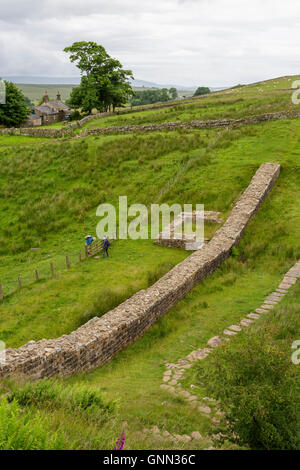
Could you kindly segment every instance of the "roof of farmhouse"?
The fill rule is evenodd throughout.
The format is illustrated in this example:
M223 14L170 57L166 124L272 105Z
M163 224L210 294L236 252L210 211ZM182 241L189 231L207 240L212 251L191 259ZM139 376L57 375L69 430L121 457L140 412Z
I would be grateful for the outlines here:
M51 108L52 107L47 106L39 105L41 106L36 106L33 108L43 113L44 114L50 115L57 114L58 111Z
M41 108L52 108L53 112L66 111L66 112L70 111L70 109L66 104L61 101L61 97L59 91L57 94L56 100L49 100L49 98L47 90L45 90L45 92L41 105L36 107L37 109ZM40 112L44 110L40 109ZM48 111L47 114L51 114Z

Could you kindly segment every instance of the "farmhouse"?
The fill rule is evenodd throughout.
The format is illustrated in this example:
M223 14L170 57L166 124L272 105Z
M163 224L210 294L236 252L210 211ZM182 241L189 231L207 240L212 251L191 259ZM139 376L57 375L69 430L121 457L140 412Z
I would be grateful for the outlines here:
M47 125L51 124L68 119L71 113L71 109L67 105L61 101L61 97L59 91L57 94L56 100L49 100L48 93L46 89L41 105L36 106L32 107L31 112L25 125L35 126L42 125Z

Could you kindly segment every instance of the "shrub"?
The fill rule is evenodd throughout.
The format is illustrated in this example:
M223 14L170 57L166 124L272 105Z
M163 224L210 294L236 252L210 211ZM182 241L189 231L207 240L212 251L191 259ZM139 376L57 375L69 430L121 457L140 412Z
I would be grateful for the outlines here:
M0 403L0 450L60 450L67 447L63 434L58 431L54 434L46 425L39 413L25 412L19 406L16 400L12 400L10 404L6 399L2 399Z
M231 343L230 347L220 348L210 359L209 368L205 369L200 365L198 371L199 382L206 384L207 391L219 401L221 409L225 414L218 434L221 430L222 440L226 439L239 445L259 450L272 450L297 449L300 445L300 430L299 423L300 413L299 378L295 377L295 369L291 362L289 351L283 351L264 334L248 336L241 345L241 340Z
M20 406L33 406L41 408L54 409L63 409L73 413L82 414L86 417L94 417L99 423L104 422L117 410L117 403L111 400L107 400L105 396L99 391L84 385L78 386L73 386L63 385L56 381L44 380L34 383L28 383L21 387L15 388L9 398L9 401L17 401Z
M82 117L81 113L77 110L74 110L70 115L70 121L77 121L81 119Z

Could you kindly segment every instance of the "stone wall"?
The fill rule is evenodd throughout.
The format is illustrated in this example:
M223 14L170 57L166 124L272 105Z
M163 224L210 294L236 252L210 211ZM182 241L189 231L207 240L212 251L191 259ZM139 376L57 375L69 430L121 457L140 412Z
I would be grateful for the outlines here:
M112 134L125 134L137 132L173 131L179 129L187 130L194 129L210 129L224 127L236 127L246 125L251 125L274 120L300 118L300 111L288 111L286 112L271 113L246 117L237 120L229 119L198 121L182 122L178 121L174 122L167 122L159 124L136 125L126 126L112 126L104 128L86 129L75 137L80 138L88 136ZM92 119L98 118L104 115L110 115L110 113L100 113L97 115L88 116L80 121L73 122L62 128L18 128L0 129L0 135L8 134L13 135L21 135L41 137L49 137L56 138L74 135L74 130L81 127L85 123Z
M219 224L224 221L220 218L221 213L213 211L203 211L203 215L201 212L194 211L192 212L180 212L177 217L175 217L173 221L164 227L162 231L158 235L155 242L161 246L178 248L187 250L188 251L194 251L200 249L203 243L208 243L210 239L197 239L196 234L185 233L184 226L185 222L196 223L197 216L201 222L203 217L203 223L207 222Z
M291 111L287 112L281 112L250 116L236 120L232 119L228 119L214 120L182 122L178 121L174 122L167 122L159 124L136 125L120 126L112 126L104 128L86 129L77 137L84 137L90 135L117 134L126 134L136 132L144 132L167 131L165 130L173 131L179 129L189 130L190 129L210 129L224 127L236 127L246 125L251 125L274 120L294 118L300 117L300 111Z
M265 163L259 168L245 192L241 195L226 222L216 233L212 240L201 250L196 251L175 267L152 286L146 290L141 290L132 297L101 317L95 317L72 333L53 340L32 341L17 349L6 349L6 362L0 366L0 378L11 376L25 376L32 379L38 379L44 377L52 377L56 375L67 376L75 372L92 369L108 362L120 351L143 335L163 315L188 293L194 286L215 271L230 254L232 247L238 244L250 220L255 214L266 197L280 173L280 165L275 163Z
M88 122L95 119L103 118L109 116L113 114L112 112L101 112L103 113L98 113L89 115L85 117L78 121L77 122L78 127L80 127L87 123Z
M20 133L20 132L19 128L5 128L1 129L0 127L0 135L19 135Z
M21 128L20 131L20 135L27 136L43 137L58 138L68 136L73 136L73 130L70 126L63 128Z

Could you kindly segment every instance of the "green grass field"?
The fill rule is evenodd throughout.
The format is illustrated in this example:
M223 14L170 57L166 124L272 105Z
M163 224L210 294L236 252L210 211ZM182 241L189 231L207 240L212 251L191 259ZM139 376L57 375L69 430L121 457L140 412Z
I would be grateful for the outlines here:
M37 104L41 100L44 95L46 89L48 92L49 98L53 100L56 99L56 96L59 90L61 97L63 101L67 100L70 96L72 89L77 85L59 84L60 85L46 84L42 85L36 84L15 84L23 93L27 97L34 103Z
M300 124L296 118L231 129L222 129L91 137L77 140L51 140L11 136L0 137L0 206L1 216L0 239L1 258L0 277L6 296L0 306L0 338L10 347L19 346L32 339L51 338L70 332L93 316L101 315L140 289L148 286L189 254L184 251L156 246L152 240L122 240L113 242L110 259L91 259L78 263L86 232L94 235L97 222L96 207L103 202L117 204L119 195L128 195L128 203L204 203L206 210L219 210L225 219L239 194L246 188L257 168L265 161L279 162L282 166L280 177L258 214L251 222L240 245L219 270L194 289L138 341L119 354L108 365L58 382L74 397L73 408L62 406L66 397L52 383L46 384L42 395L35 389L24 391L23 385L6 381L1 385L3 393L13 389L14 405L4 403L0 412L11 424L12 433L27 419L41 448L112 449L126 422L126 449L203 449L214 445L208 432L215 426L211 419L195 413L185 400L161 389L160 385L165 363L177 361L195 348L204 347L208 340L258 307L265 296L277 286L284 273L300 258ZM231 118L296 108L291 102L290 77L230 90L165 109L110 117L89 122L86 127L179 120ZM280 309L282 317L289 302L293 304L280 328L289 328L285 346L300 334L294 317L300 306L297 295L288 294ZM172 433L182 434L200 430L203 440L177 443L142 432L153 425ZM83 407L81 395L95 390L103 395L97 419ZM277 318L276 312L258 322L249 332L255 335L255 327L271 333L265 336L267 343L277 339L272 335ZM187 390L193 384L195 393L200 395L204 392L197 383L198 368L192 367L184 384ZM11 416L11 406L21 407L25 412L19 419ZM50 279L50 261L56 265L56 279ZM65 267L65 254L71 254L71 270ZM17 290L17 275L22 275L24 288ZM34 283L34 271L38 267L42 280ZM244 348L248 337L241 332L241 345L236 347ZM117 402L106 413L105 403ZM237 448L226 440L222 448ZM94 394L91 403L98 403L99 397ZM7 437L3 448L11 446ZM203 361L203 367L210 367L210 362Z

